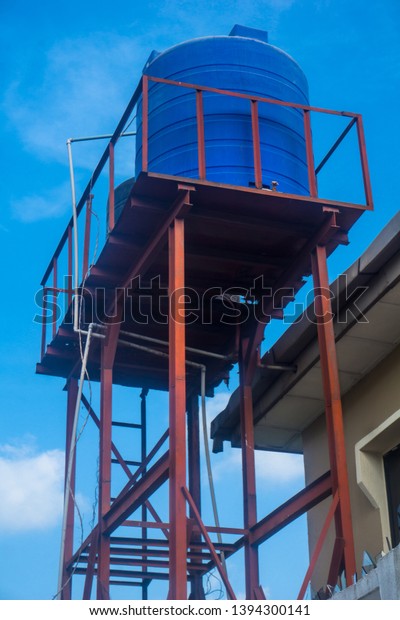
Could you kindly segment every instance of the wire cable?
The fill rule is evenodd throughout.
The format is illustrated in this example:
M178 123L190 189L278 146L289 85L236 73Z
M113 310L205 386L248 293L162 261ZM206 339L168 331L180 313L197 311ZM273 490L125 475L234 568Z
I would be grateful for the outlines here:
M220 529L220 524L217 503L212 469L210 451L208 440L207 415L206 408L206 375L205 366L201 370L201 401L202 423L203 436L206 464L207 472L212 506L213 514L216 527ZM227 575L227 567L224 553L221 549L220 553L221 563ZM218 542L222 545L223 541L220 531L217 531L217 536Z

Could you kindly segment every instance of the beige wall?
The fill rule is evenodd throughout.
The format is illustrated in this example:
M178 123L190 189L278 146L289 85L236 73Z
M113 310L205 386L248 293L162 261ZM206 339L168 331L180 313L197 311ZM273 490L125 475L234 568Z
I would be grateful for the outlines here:
M383 361L352 389L343 399L344 423L351 501L357 567L360 574L363 551L367 550L374 557L383 550L387 551L385 536L388 530L386 507L382 510L374 507L357 483L356 474L355 445L400 409L400 345L396 350ZM320 416L303 434L306 483L310 483L329 469L328 450L324 416ZM331 500L330 498L311 510L308 516L310 555L315 545ZM315 570L312 585L315 590L326 584L333 543L333 527ZM397 429L391 438L394 447L400 443L400 433Z

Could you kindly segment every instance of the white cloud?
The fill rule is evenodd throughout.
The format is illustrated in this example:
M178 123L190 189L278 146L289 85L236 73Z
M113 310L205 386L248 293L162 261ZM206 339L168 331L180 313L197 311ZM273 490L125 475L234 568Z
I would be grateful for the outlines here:
M303 459L302 455L255 450L255 457L256 473L259 480L266 481L271 484L283 484L301 480L304 476ZM214 457L215 461L213 468L216 479L223 478L227 471L236 475L241 475L241 450L238 448L230 448L225 443L225 449L221 456ZM224 410L231 396L231 393L225 392L219 392L211 399L207 399L207 412L208 430L211 421L222 411Z
M165 28L172 30L175 36L182 40L192 37L219 34L227 34L230 28L237 23L272 31L277 26L280 16L294 4L296 0L254 0L250 2L246 0L225 0L222 12L220 0L209 0L206 11L202 3L189 2L185 0L167 0L156 3L158 16L165 22ZM175 17L171 22L171 15Z
M71 200L71 191L69 183L67 182L57 187L44 190L42 195L34 194L11 200L11 207L14 217L20 221L27 223L41 220L47 218L52 218L61 216L70 208Z
M18 73L19 77L6 90L2 103L4 111L26 151L43 161L67 165L66 138L105 134L113 131L139 79L144 63L154 47L161 50L186 39L211 34L225 34L236 23L242 23L244 13L246 24L273 29L281 14L292 6L295 0L255 0L251 4L244 0L227 0L222 13L219 1L211 0L205 12L203 5L185 0L172 0L168 2L158 0L151 4L157 19L151 31L143 33L139 16L131 25L132 36L125 36L110 32L91 32L86 37L63 39L43 53L44 64L36 68L35 75ZM58 188L42 193L37 190L14 201L13 212L20 221L29 222L63 214L67 208L68 192L61 197ZM103 141L74 144L74 162L76 167L92 172L106 146ZM116 149L117 165L116 178L124 178L134 173L134 139L126 138Z
M300 480L304 477L303 459L302 455L273 452L258 451L255 452L256 471L260 479L277 484L282 484L289 483Z
M107 133L113 130L125 107L134 88L145 58L145 53L135 38L103 33L94 33L86 38L63 40L50 49L47 54L47 62L42 74L38 74L34 89L30 84L28 77L12 84L7 91L4 102L4 108L26 149L42 159L67 163L65 142L67 138ZM92 169L97 162L99 149L93 146L93 158L87 150L76 162L83 167Z
M304 476L303 461L302 455L261 451L256 449L255 454L255 466L257 479L261 482L265 482L272 486L289 484L294 482L301 481ZM242 465L241 454L240 448L227 448L223 454L218 459L213 466L213 472L216 481L223 480L228 475L240 478Z
M242 0L230 0L222 14L218 2L210 2L206 12L197 4L179 0L171 2L155 2L154 9L159 18L157 26L145 35L140 33L139 24L131 24L136 33L131 37L105 32L94 32L85 37L62 40L43 53L44 65L38 68L33 82L32 75L22 75L8 87L2 103L4 110L26 150L41 160L67 165L66 138L108 133L113 131L136 85L145 61L154 46L160 50L185 39L210 33L210 22L215 33L226 33L234 23L243 21L241 15L246 4L246 23L273 24L282 12L290 8L294 0L256 0L250 5ZM11 205L15 217L24 222L31 222L64 214L68 208L70 198L69 189L63 185L15 198ZM73 144L75 168L93 171L105 147L103 140ZM122 141L116 150L116 178L122 179L134 173L134 141L130 138Z
M62 513L63 493L64 453L58 449L35 453L30 443L19 446L6 445L0 446L0 529L3 533L8 532L43 530L58 524Z
M67 163L65 143L67 138L108 133L113 130L137 84L145 62L154 47L161 50L189 38L214 34L226 34L235 23L243 23L243 14L247 25L273 29L281 14L290 8L296 0L255 0L250 3L246 0L227 0L222 11L220 2L213 0L207 4L207 11L202 4L183 0L153 1L154 14L158 18L151 30L144 33L139 19L131 24L132 36L121 35L111 32L91 32L86 37L63 39L43 53L44 66L38 67L33 81L31 75L22 75L8 87L2 106L26 149L41 159ZM92 169L97 162L99 150L92 142L90 146L80 150L76 163L84 168Z
M220 413L224 410L232 394L233 393L227 392L220 392L215 394L214 398L207 398L206 403L207 421L209 426L212 420Z

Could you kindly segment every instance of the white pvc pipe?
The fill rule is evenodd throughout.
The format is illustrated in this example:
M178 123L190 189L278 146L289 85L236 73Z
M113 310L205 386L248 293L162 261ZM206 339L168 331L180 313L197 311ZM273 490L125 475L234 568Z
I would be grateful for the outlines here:
M67 145L70 177L72 206L74 253L74 288L75 292L74 299L74 320L73 324L74 332L79 332L79 326L78 315L79 307L78 299L79 282L78 278L79 266L78 243L78 233L77 218L76 199L75 184L73 163L72 154L71 139L67 139Z
M76 446L76 436L79 413L90 346L92 337L106 338L104 334L97 334L93 332L93 327L104 327L94 323L90 323L87 331L79 328L79 285L78 274L79 268L78 237L76 199L74 175L71 144L70 138L67 142L71 187L74 252L74 288L75 292L74 301L74 322L73 327L75 333L87 336L82 361L78 392L76 402L72 429L71 434L71 443L67 463L67 471L66 475L63 514L61 542L59 570L58 587L56 598L61 600L62 590L65 585L63 581L64 560L67 520L71 491L70 487L71 483L72 469Z
M90 324L88 330L85 346L80 377L73 422L71 433L71 439L70 448L68 456L67 472L65 484L64 504L62 530L58 586L56 598L59 600L61 599L62 590L65 584L63 584L64 556L67 524L67 520L71 491L70 484L71 486L72 469L76 446L76 437L80 406L88 357L89 353L91 337L92 337L93 324Z
M94 326L104 328L104 326L91 323L87 331L80 329L79 324L79 277L78 232L75 185L71 144L73 139L68 139L67 144L71 185L74 252L74 321L73 328L76 333L87 335L83 357L72 431L70 452L68 457L67 474L65 489L62 535L59 572L58 589L56 598L61 599L62 590L65 584L62 583L64 564L64 557L67 521L70 493L70 486L73 460L76 446L76 433L85 374L91 340L92 336L105 338L104 334L93 333ZM206 366L186 359L186 364L201 369L201 404L204 444L207 469L213 513L216 527L220 526L213 479L208 441L206 410ZM120 344L157 355L163 357L169 357L169 354L120 339ZM227 356L187 347L188 351L220 359L227 359ZM121 331L122 334L131 336L159 344L168 345L165 341ZM225 571L227 572L224 554L221 550L221 561ZM218 543L222 543L221 533L217 532Z
M102 134L104 135L86 136L87 137L70 138L69 141L70 143L77 142L90 141L106 139L112 139L114 134ZM120 134L119 138L136 136L138 132L128 132Z
M67 139L67 145L70 177L72 210L73 228L73 245L74 267L74 275L73 279L74 285L74 308L73 313L74 317L73 324L73 328L74 332L84 335L88 335L88 331L80 329L79 322L79 270L78 237L78 220L76 204L76 197L74 173L72 154L72 139ZM91 331L91 335L95 337L105 338L104 334L98 334ZM105 326L93 323L90 325L105 329Z
M220 524L216 499L211 462L210 452L208 440L207 418L206 413L206 368L204 365L201 369L201 400L202 422L204 445L207 470L210 492L213 514L216 527L220 529ZM227 570L224 552L221 550L221 562L227 575ZM220 532L218 530L217 535L218 542L222 545L222 537Z
M165 346L169 346L168 342L160 339L154 338L140 334L132 332L122 330L119 332L123 335L129 336L141 340L158 344ZM231 360L230 356L228 356L196 348L186 346L186 351L201 355L223 360Z

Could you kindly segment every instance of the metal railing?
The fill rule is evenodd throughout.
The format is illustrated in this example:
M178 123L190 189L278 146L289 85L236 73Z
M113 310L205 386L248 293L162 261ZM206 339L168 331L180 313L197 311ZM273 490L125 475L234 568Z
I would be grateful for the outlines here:
M318 200L317 176L355 124L357 131L358 149L363 181L365 204L339 203L360 209L369 210L373 208L372 195L365 143L362 115L350 112L333 110L283 101L210 87L144 75L140 81L86 186L76 206L77 217L85 211L83 251L81 261L82 280L85 276L89 265L89 256L93 194L93 188L108 163L108 230L112 230L115 224L114 198L115 170L115 148L124 131L134 110L141 100L142 124L141 128L142 150L142 172L149 173L149 99L151 95L150 83L165 84L195 92L195 111L197 135L198 167L198 180L207 181L206 147L204 123L203 93L212 93L228 97L240 98L249 102L249 115L251 119L254 175L256 190L263 187L259 122L259 104L264 103L299 110L303 115L306 160L310 198ZM51 323L53 340L57 330L57 298L60 292L66 295L67 306L71 304L74 292L72 286L73 260L73 233L74 221L72 216L50 260L41 282L43 288L41 358L45 355L47 336L47 325ZM316 167L314 163L314 153L310 114L312 113L350 118L349 123ZM67 274L63 280L67 283L66 288L59 288L58 265L62 252L66 252Z
M358 145L364 185L365 199L365 209L372 209L373 204L364 133L361 115L352 112L340 111L282 101L274 99L188 83L150 76L143 76L142 131L142 171L148 172L149 100L149 82L164 84L192 90L196 92L196 109L198 156L198 178L206 181L206 164L204 126L203 93L207 92L242 99L249 101L252 129L252 135L255 181L255 186L260 190L263 186L262 181L261 152L258 109L258 103L264 103L303 111L304 129L308 178L311 197L318 197L316 177L349 132L353 125L357 125ZM315 169L310 116L310 112L351 118L350 122L317 167Z

